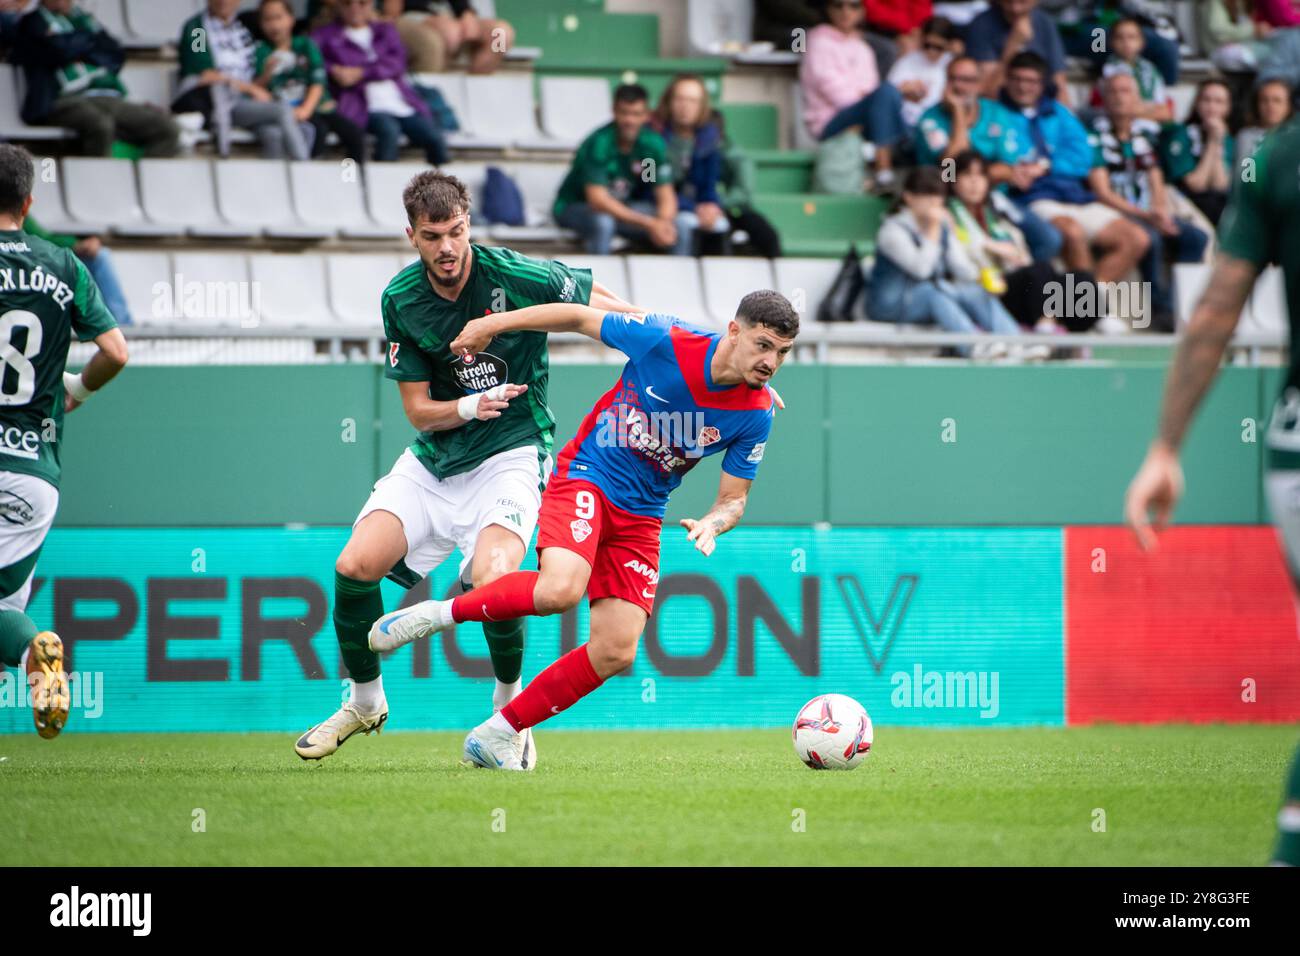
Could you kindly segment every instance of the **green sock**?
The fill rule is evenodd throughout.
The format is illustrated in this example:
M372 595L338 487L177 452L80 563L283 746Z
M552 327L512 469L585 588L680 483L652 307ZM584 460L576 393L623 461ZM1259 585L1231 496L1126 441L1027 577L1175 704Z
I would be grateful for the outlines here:
M1298 747L1292 764L1285 791L1284 805L1279 814L1279 838L1273 858L1275 862L1300 867L1300 747Z
M0 663L12 666L19 666L23 652L39 631L34 622L23 612L15 610L2 610L0 614Z
M359 683L375 680L380 674L379 656L370 650L368 644L368 633L372 625L384 613L379 581L356 581L335 571L335 596L333 620L344 663L352 679Z
M506 621L484 623L483 628L495 677L501 683L512 684L521 677L525 632L525 620L520 618Z

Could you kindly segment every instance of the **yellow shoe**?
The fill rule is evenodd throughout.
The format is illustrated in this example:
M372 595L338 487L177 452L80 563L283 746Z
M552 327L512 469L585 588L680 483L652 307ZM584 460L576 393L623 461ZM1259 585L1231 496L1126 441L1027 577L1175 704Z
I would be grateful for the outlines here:
M70 700L68 680L63 666L64 654L62 641L58 635L49 630L36 635L30 643L27 658L26 669L33 707L35 725L40 738L51 739L56 737L64 727L68 719Z

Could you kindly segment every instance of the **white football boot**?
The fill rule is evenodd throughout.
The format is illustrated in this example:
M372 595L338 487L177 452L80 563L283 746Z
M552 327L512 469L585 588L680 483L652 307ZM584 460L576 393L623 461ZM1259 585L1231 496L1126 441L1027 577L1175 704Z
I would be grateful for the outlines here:
M348 702L326 720L303 734L295 743L295 751L304 760L318 760L334 753L346 740L359 731L364 734L379 733L388 717L387 707L375 714L364 715L353 703Z
M450 601L428 600L386 614L376 620L369 632L368 643L370 650L377 653L393 650L421 638L426 638L451 626L449 609L443 612L450 605Z
M497 730L485 722L471 730L465 740L463 762L488 769L523 771L530 768L524 765L524 754L526 743L531 737L526 733L513 733Z

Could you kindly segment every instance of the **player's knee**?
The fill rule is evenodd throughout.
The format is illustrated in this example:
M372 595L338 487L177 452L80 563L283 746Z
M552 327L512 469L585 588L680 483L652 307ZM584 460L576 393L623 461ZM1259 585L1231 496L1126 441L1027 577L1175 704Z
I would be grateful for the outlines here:
M1063 243L1078 244L1086 240L1082 226L1078 222L1068 219L1058 219L1051 222L1061 234Z
M631 642L624 644L592 645L589 649L592 665L597 674L606 678L627 669L634 663L636 655L636 642Z
M534 593L534 606L540 614L549 614L562 613L576 606L581 599L584 588L581 582L562 576L543 576L539 577Z
M377 580L382 578L384 572L372 566L373 562L366 561L364 557L353 551L345 550L336 558L335 569L337 573L354 580L362 581Z

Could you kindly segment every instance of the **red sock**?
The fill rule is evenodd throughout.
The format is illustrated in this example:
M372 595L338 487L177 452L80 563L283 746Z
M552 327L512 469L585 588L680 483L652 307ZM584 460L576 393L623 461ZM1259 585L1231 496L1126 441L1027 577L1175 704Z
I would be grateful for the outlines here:
M517 571L505 575L490 583L454 598L452 604L452 616L457 623L468 621L489 622L509 620L537 614L533 594L538 577L538 571Z
M536 676L518 696L501 710L502 717L517 731L533 726L566 709L604 683L590 663L586 644L561 657Z

